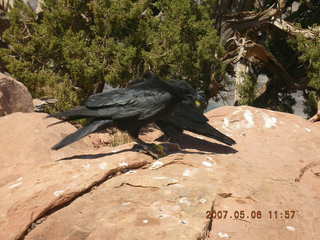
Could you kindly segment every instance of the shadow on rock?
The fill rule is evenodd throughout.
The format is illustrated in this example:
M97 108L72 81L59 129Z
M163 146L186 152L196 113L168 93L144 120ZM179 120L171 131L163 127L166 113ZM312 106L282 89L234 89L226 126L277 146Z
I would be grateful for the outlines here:
M178 152L182 153L193 154L206 154L200 151L222 154L233 154L238 152L237 150L231 147L220 144L214 143L204 140L185 134L184 134L179 138L181 139L178 145L174 143L166 142L159 144L164 147L167 156ZM92 154L87 154L75 155L68 157L56 160L57 161L71 160L80 159L95 159L113 155L125 152L140 152L135 150L135 144L132 148L124 149L118 151L114 151L106 153ZM201 152L190 152L183 149L195 149ZM164 139L161 137L155 140L161 141ZM180 145L181 151L179 148Z
M222 144L214 143L204 140L185 134L181 134L183 135L179 137L179 144L182 149L195 149L201 151L214 153L223 154L233 154L238 152L237 150L229 146L228 146ZM164 141L163 136L162 136L155 140L160 141Z
M55 161L59 161L70 160L81 159L96 159L108 156L113 156L111 155L118 154L124 152L129 152L133 150L131 149L122 149L124 150L115 151L106 153L92 154L87 154L75 155L68 157L62 158Z

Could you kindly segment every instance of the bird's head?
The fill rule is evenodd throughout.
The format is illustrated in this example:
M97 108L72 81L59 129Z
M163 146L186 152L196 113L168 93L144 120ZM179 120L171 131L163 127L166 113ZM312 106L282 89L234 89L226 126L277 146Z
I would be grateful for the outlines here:
M146 82L151 85L156 86L161 86L179 99L183 101L187 101L194 104L203 106L204 100L202 99L206 99L203 96L202 92L198 92L187 82L183 80L172 80L164 81L160 79L157 75L151 72L145 72L142 76L141 80L139 81Z
M154 73L150 71L146 71L148 72L144 72L142 76L143 79L146 80L159 80L159 77Z
M206 99L204 91L200 90L197 90L196 92L196 96L195 103L196 107L202 112L204 112L207 107L208 103L208 101Z
M197 99L197 93L196 91L190 84L183 80L168 80L170 81L166 81L171 87L171 91L179 98L183 101L191 102L195 103L195 102Z

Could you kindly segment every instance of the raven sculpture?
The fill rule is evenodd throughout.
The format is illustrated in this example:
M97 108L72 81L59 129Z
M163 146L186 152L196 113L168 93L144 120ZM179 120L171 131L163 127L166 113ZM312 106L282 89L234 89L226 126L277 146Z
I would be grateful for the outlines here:
M116 127L123 131L127 131L134 141L138 143L142 150L157 159L161 153L154 144L149 144L144 142L138 137L140 129L148 124L169 116L174 110L176 105L182 101L193 102L196 95L195 91L189 84L184 81L163 81L155 75L151 73L145 73L142 80L138 81L127 88L114 89L109 91L93 95L89 97L84 105L68 111L53 114L49 116L62 119L59 123L70 120L74 120L86 118L90 120L89 124L63 139L63 140L51 148L57 150L93 132L110 127Z

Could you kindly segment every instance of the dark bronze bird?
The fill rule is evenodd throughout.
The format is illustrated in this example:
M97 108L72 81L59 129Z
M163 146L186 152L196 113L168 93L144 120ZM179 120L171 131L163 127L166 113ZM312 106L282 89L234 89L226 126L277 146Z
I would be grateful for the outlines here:
M138 136L141 128L148 124L169 116L174 110L176 105L182 101L193 102L195 95L195 90L189 84L184 81L163 81L155 75L151 73L146 73L141 80L132 85L127 88L114 89L109 91L93 95L88 98L84 105L68 111L53 114L48 117L56 117L62 119L59 123L65 121L83 119L90 119L89 123L81 129L70 135L51 148L57 150L91 133L105 128L114 127L127 132L131 136L133 140L137 142L144 151L156 158L160 157L156 145L143 142Z
M208 123L208 119L203 115L204 108L201 106L205 105L205 101L204 97L197 93L196 102L184 101L178 103L176 107L174 112L169 116L163 118L156 121L157 125L164 134L171 140L175 142L179 142L179 138L185 130L217 140L223 143L228 145L232 145L236 143L233 139L227 136L219 131L213 127Z

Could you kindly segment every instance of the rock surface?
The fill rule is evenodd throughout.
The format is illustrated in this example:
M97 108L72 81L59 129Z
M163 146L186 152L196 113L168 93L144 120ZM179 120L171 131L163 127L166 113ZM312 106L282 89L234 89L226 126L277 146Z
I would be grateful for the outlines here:
M15 112L32 112L33 110L33 106L32 99L31 95L26 87L20 82L4 74L0 73L0 116L1 116Z
M67 123L46 128L56 119L44 119L45 114L31 113L16 113L0 118L0 138L1 154L0 165L0 239L64 240L145 239L195 239L234 239L247 240L320 239L320 204L320 132L319 125L313 124L298 116L249 107L223 107L206 113L211 124L234 138L238 143L232 148L219 144L213 140L193 135L185 135L182 143L183 151L171 154L157 161L153 161L149 156L129 151L132 143L112 148L101 148L94 150L87 138L56 152L49 148L64 136L74 131L74 127ZM215 218L207 220L208 212L212 208L216 211ZM154 139L160 134L156 131L147 134L146 139Z
M37 98L33 99L33 104L35 113L36 112L45 112L45 108L49 105L53 105L53 104L57 103L58 100L56 99L40 99Z

